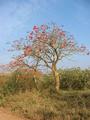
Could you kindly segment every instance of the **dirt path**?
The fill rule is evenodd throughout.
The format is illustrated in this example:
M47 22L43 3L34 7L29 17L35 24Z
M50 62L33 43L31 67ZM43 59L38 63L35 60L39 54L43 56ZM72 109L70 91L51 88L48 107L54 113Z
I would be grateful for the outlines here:
M0 108L0 120L26 120L24 118L20 118L19 116L14 115L14 114L9 112L6 110L2 108Z

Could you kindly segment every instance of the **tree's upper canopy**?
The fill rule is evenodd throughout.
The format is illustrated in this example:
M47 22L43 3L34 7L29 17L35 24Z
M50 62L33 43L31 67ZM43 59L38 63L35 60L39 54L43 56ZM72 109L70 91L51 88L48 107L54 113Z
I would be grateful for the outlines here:
M80 46L75 42L74 37L67 32L63 30L63 27L60 27L54 24L50 25L48 25L34 26L32 31L29 33L28 34L26 38L24 39L14 41L12 46L14 50L19 51L20 51L20 54L14 58L14 60L9 64L13 67L19 66L25 66L25 65L29 67L34 68L37 66L37 67L41 65L45 65L46 67L51 68L51 66L53 63L56 64L62 59L67 56L69 56L73 54L80 53L84 53L88 55L90 54L86 48L86 47L82 45Z

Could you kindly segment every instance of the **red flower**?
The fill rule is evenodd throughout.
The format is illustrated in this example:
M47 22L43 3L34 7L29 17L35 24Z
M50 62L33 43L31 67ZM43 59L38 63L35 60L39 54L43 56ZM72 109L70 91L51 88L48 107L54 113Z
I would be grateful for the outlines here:
M29 39L31 39L32 41L33 37L33 30L29 35Z
M38 26L34 26L33 29L35 32L38 32L39 29Z
M26 46L24 49L24 55L26 56L31 54L32 50L31 46Z
M65 32L64 31L60 31L59 35L65 37Z
M29 34L32 35L33 35L33 31Z
M66 40L62 43L61 48L65 48L66 46Z
M44 33L47 28L47 26L45 25L41 25L41 29Z
M29 39L31 39L32 41L33 38L30 34Z

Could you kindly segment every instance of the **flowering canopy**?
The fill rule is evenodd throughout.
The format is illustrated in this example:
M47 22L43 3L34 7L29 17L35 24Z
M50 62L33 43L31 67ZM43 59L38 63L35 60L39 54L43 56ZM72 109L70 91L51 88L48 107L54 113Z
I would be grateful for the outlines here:
M82 45L80 46L79 47L75 41L73 36L68 34L66 31L64 31L62 27L59 27L55 25L47 26L49 25L42 25L40 26L34 26L32 31L27 35L26 39L21 39L19 42L18 40L14 41L13 48L16 50L21 51L21 55L18 56L18 59L17 57L15 62L14 60L14 65L17 66L25 65L27 64L28 66L28 61L26 64L25 60L27 59L27 60L31 58L33 62L34 61L38 61L36 63L37 66L38 64L40 65L42 64L51 69L53 68L51 67L53 63L57 64L57 62L67 56L77 53L84 53L88 55L90 54L86 48L86 47Z
M37 71L38 68L42 68L46 67L50 69L51 69L52 73L53 74L56 86L56 90L58 91L60 87L60 75L58 72L57 67L57 63L64 58L71 55L78 53L86 54L88 55L90 54L89 50L87 50L85 46L82 45L80 46L76 43L73 36L68 34L68 32L64 31L62 27L58 27L58 26L54 24L50 26L46 25L36 26L35 25L30 33L29 32L25 39L22 38L22 39L14 41L12 45L12 49L10 50L18 51L19 54L11 61L9 65L6 65L10 68L14 68L16 69L22 67L27 68L27 67L32 70L33 70L34 75L33 76L35 81L36 81Z

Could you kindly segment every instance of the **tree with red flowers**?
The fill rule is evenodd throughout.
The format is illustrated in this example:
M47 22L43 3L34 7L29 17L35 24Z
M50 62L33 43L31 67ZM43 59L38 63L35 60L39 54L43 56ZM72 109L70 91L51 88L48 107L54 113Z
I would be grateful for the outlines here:
M77 53L87 53L85 54L89 55L89 53L85 46L78 46L76 42L75 41L73 36L68 34L66 31L64 31L62 27L57 27L59 26L52 24L54 25L48 26L49 25L34 26L32 31L29 33L25 39L21 39L20 41L14 41L13 48L18 51L20 51L19 54L15 60L15 61L10 63L11 66L16 67L24 66L28 66L30 68L34 69L36 71L38 68L45 67L49 68L52 72L55 82L55 86L57 91L59 90L60 86L60 81L61 77L59 72L58 71L57 66L58 62L62 60L62 59Z

